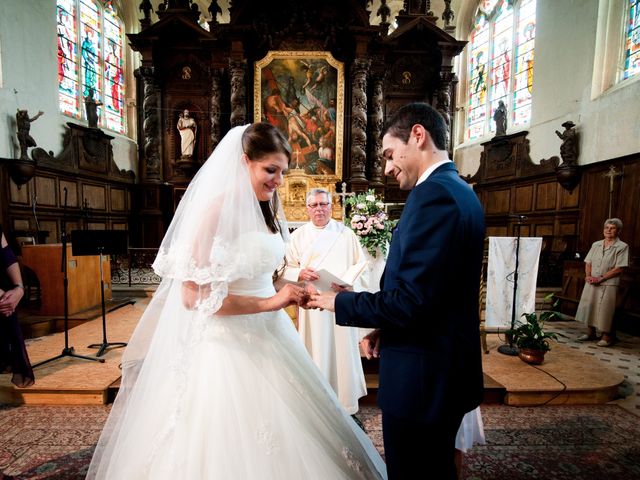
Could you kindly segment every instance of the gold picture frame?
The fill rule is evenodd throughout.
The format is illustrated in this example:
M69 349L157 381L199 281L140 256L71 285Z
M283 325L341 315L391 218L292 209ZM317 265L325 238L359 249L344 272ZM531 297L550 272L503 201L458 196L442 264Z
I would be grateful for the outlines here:
M292 146L292 157L284 184L279 190L288 220L295 221L306 220L305 192L313 188L321 187L335 193L335 183L342 180L344 117L344 64L325 51L270 51L264 58L255 63L254 82L254 121L271 123L281 130ZM334 205L337 209L334 214L340 212L339 205Z

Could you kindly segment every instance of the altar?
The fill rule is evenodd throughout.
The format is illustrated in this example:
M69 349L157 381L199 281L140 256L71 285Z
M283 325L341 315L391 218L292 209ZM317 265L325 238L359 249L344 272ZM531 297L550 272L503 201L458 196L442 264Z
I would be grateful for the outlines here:
M44 244L42 245L22 245L22 264L32 270L40 282L41 298L41 305L36 314L43 315L64 315L64 278L62 270L62 244ZM68 287L68 314L72 315L96 306L101 303L100 285L100 256L72 256L72 246L69 242L66 247ZM109 256L104 256L103 261L103 270L106 300L111 298L111 274Z

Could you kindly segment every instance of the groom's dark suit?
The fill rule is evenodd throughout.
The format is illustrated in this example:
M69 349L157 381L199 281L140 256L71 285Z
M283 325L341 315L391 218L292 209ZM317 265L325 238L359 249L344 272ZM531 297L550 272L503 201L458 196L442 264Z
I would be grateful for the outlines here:
M453 453L453 441L462 416L480 404L483 388L479 334L478 296L484 237L484 215L476 195L469 186L460 179L453 162L439 166L430 176L411 191L392 239L380 290L377 294L344 292L337 295L335 306L337 324L345 326L375 327L381 329L380 360L378 403L382 411L386 455L390 478L404 478L411 467L408 456L420 455L415 461L423 466L423 474L415 478L448 478L452 456L447 457L446 452ZM416 443L411 431L428 436L427 443Z

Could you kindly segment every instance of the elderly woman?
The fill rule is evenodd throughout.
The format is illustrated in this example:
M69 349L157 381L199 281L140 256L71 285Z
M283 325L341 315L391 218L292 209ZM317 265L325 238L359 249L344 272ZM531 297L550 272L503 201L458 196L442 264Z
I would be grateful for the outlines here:
M619 218L611 218L604 221L604 239L594 242L585 259L585 286L577 310L575 318L588 326L588 333L582 335L577 339L581 341L597 340L596 330L600 330L602 337L596 345L606 347L613 344L612 326L616 303L616 297L621 274L628 265L629 249L627 244L621 241L618 237L623 225Z

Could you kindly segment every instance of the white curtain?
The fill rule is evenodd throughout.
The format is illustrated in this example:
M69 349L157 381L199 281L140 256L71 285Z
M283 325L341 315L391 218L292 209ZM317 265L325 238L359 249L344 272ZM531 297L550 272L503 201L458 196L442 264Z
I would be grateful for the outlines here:
M485 328L509 329L511 325L516 254L516 237L489 237L489 250L487 280L487 290ZM535 311L536 282L542 241L542 237L520 237L518 260L518 275L515 316L516 322L521 319L522 313L530 313Z

